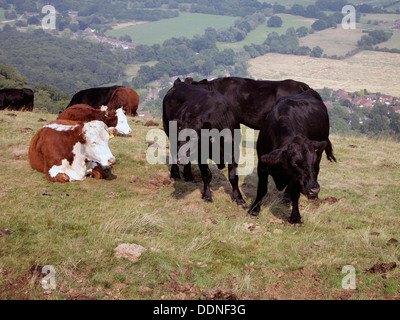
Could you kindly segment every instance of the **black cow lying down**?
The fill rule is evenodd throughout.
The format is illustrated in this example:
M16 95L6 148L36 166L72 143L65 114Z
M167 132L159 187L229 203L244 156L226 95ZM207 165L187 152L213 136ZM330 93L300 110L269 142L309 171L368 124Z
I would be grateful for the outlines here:
M164 129L170 141L170 149L173 160L177 159L178 163L185 163L185 180L192 180L190 168L190 162L185 162L181 161L183 156L191 154L191 161L197 160L198 162L204 184L203 199L207 202L212 202L212 197L210 186L212 175L208 165L208 159L213 160L217 164L219 169L223 169L228 162L229 180L233 189L232 199L241 207L245 208L245 202L238 187L237 164L235 157L239 152L239 144L238 142L235 149L234 134L240 134L240 126L234 117L229 103L222 95L217 92L211 92L196 86L192 86L184 83L178 78L163 100L163 121ZM194 139L184 137L178 140L180 133L190 132L194 133L198 139L197 148L194 148L185 150L189 144ZM171 178L176 179L180 179L179 168L175 161L171 168ZM209 134L212 130L222 133L228 133L228 135L219 135L216 139ZM219 141L219 150L212 152L215 147ZM176 132L171 129L171 125L176 125ZM173 151L176 145L177 150Z
M330 161L336 161L333 152L332 145L329 139L329 119L327 109L318 93L311 89L296 96L282 98L272 112L268 115L260 132L257 144L258 161L258 187L256 199L248 213L256 217L259 213L262 199L267 194L268 186L268 175L272 176L279 191L287 187L286 193L290 198L292 205L292 210L289 222L293 224L302 223L298 205L299 198L301 193L307 196L316 196L321 189L317 181L319 166L324 149Z

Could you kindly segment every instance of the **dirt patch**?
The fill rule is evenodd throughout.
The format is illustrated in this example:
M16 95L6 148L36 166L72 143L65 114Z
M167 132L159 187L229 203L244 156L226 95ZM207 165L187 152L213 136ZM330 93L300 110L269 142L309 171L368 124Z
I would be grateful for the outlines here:
M153 121L149 121L144 124L145 127L156 126L156 127L159 126L159 123Z
M183 277L189 280L194 276L191 273L191 268L187 266L184 270L179 273L172 272L168 277L167 275L168 281L160 284L160 288L164 291L170 292L172 295L172 299L177 300L193 300L198 299L200 293L200 289L195 286L194 283L189 282L183 283L178 279L178 276ZM168 298L164 296L160 299L165 299Z
M328 197L324 199L319 199L311 200L313 204L319 205L324 204L332 205L338 202L339 200L337 198L333 197Z
M35 292L41 296L40 290L42 290L40 281L42 277L39 275L38 270L34 264L31 269L24 274L19 276L15 276L13 272L8 270L1 270L0 275L2 279L4 284L0 293L0 300L10 299L25 300L29 300L33 292Z
M11 236L13 233L14 232L8 229L0 229L0 238L4 236Z
M200 300L238 300L238 298L235 293L234 294L231 290L227 290L220 288L222 287L217 287L212 289L211 289L204 292L200 298Z
M371 268L367 270L364 271L367 272L374 274L378 273L380 274L384 274L396 268L397 266L396 262L392 262L390 263L378 263L376 264Z

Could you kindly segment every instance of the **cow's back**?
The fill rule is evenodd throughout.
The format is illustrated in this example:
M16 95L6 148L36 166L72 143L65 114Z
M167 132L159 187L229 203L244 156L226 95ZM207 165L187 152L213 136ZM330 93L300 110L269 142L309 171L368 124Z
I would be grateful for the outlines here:
M210 122L213 128L219 129L221 130L225 128L234 129L239 127L239 123L236 121L232 111L232 107L227 99L221 93L206 90L200 87L189 85L184 83L180 83L176 85L168 92L163 101L163 117L164 129L168 135L168 131L169 121L177 120L182 121L187 120L188 117L201 117L202 122Z
M137 116L137 111L139 104L139 95L133 89L125 87L118 87L113 93L107 104L107 105L110 110L116 110L122 107L126 111L126 115L131 116Z
M56 165L61 165L62 160L65 159L71 164L74 156L73 152L73 147L79 140L79 135L82 133L83 123L81 122L66 120L58 120L51 122L39 130L32 139L30 144L28 156L32 168L40 172L47 174L50 168Z
M213 81L187 82L211 91L217 91L225 96L232 105L232 110L235 116L236 120L251 128L260 130L263 126L263 122L265 118L274 108L278 100L283 97L297 95L311 88L307 84L293 80L274 81L256 80L246 78L232 77L214 79Z
M69 104L67 108L74 105L81 104L86 104L96 109L108 103L115 90L121 86L111 86L113 87L108 87L92 88L80 91L74 95Z
M275 109L275 116L279 117L283 115L287 115L291 121L292 125L298 133L301 133L311 140L320 141L324 141L328 139L330 126L329 121L329 117L327 109L320 95L314 90L310 89L298 95L290 97L285 97L280 99Z

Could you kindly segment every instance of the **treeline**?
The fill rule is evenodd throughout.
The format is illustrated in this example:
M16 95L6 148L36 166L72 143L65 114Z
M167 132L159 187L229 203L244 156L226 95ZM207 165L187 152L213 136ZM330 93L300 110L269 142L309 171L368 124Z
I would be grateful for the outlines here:
M371 110L354 106L348 107L336 105L333 109L328 110L330 116L331 130L332 133L349 136L354 135L366 135L373 138L384 137L392 137L399 141L400 141L400 114L395 112L394 108L383 103L376 103Z
M266 17L262 12L258 12L253 14L252 14L238 20L236 20L234 26L229 28L223 28L217 31L217 41L222 42L238 42L244 40L249 32L255 29L266 22Z
M232 49L218 50L216 44L217 34L216 30L212 28L208 28L202 36L195 36L192 40L184 37L171 39L166 41L161 45L155 45L151 46L145 45L140 45L134 50L129 53L133 61L141 62L158 61L156 65L152 67L148 66L142 66L139 70L137 75L132 81L132 86L136 88L141 88L150 82L159 79L164 75L172 76L188 74L194 72L205 75L209 75L217 69L224 69L229 66L236 75L242 75L246 73L246 69L244 65L239 62L235 53Z
M95 87L107 83L116 82L124 72L125 66L122 62L122 58L112 52L109 45L94 43L82 40L74 40L56 37L39 29L35 30L30 33L22 33L7 24L0 33L0 41L2 48L0 51L0 63L6 63L17 67L18 71L29 79L31 84L40 83L48 83L58 87L61 91L71 94L83 89L90 87Z
M250 58L253 58L264 55L269 52L285 54L303 55L307 56L316 57L321 57L323 54L323 49L318 46L311 48L307 46L299 46L299 34L302 34L303 30L303 27L298 28L297 30L292 27L287 30L285 34L280 35L275 32L269 33L266 39L263 44L259 45L253 44L244 46L244 50L249 54Z
M60 111L65 109L71 98L71 96L63 92L56 87L48 84L37 84L32 87L28 86L28 78L19 74L17 70L13 66L9 65L5 65L0 63L0 89L9 88L17 89L28 88L32 89L34 92L34 109L41 110L56 114Z

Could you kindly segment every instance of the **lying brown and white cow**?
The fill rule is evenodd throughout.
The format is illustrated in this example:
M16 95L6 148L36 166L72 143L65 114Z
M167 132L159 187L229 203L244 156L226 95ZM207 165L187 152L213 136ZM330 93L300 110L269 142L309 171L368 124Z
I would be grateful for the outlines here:
M102 179L105 175L101 167L109 167L116 163L116 160L109 148L110 133L105 123L97 120L91 121L87 123L67 120L56 120L46 125L38 131L31 141L29 151L29 160L33 169L46 174L46 178L50 181L57 182L80 181L84 180L86 176L91 174L98 179Z
M94 120L98 120L104 122L110 129L114 135L120 134L125 135L132 133L132 129L129 127L128 120L121 107L119 110L113 110L104 106L100 109L95 109L88 105L84 104L78 104L70 107L66 109L58 116L58 120L69 120L87 122Z

